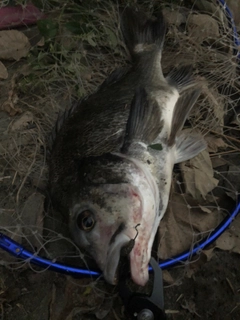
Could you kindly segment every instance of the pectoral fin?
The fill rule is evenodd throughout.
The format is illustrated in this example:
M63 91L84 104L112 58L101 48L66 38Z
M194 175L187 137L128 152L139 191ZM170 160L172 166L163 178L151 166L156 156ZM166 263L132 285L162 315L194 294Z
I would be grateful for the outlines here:
M207 144L202 135L198 133L194 132L189 132L189 130L183 130L176 138L176 143L175 160L175 164L178 163L188 160L196 156L201 152L207 147Z
M174 68L167 76L166 79L170 85L175 86L179 93L180 93L186 90L195 85L196 85L196 80L193 74L193 69L191 65L186 65L188 66L183 66L178 68Z

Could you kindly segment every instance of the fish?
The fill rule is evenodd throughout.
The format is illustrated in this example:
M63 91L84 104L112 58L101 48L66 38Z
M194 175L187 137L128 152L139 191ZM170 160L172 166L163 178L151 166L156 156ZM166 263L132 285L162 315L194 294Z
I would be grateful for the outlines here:
M77 246L84 249L94 258L106 281L111 284L116 284L118 280L118 268L122 249L131 244L128 256L132 281L143 287L149 279L148 268L153 242L161 220L165 214L169 199L173 168L174 164L187 160L195 156L206 148L206 142L200 133L187 134L183 127L188 116L200 94L201 90L190 65L173 68L165 77L162 70L161 59L167 25L161 12L155 17L150 17L134 8L126 8L121 15L121 29L124 40L132 59L132 64L115 70L95 92L76 102L57 122L51 138L52 148L49 163L49 181L51 197L54 207L61 211L68 222L70 233Z

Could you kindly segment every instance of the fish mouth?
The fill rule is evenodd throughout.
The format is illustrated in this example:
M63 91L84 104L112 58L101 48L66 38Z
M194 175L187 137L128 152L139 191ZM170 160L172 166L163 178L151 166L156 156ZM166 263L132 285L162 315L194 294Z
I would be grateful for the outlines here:
M121 232L119 227L116 232L114 234L111 239L111 244L110 248L108 252L107 259L103 272L104 277L107 282L111 284L116 285L118 281L118 269L121 253L122 248L129 244L130 240L131 242L131 237L130 237L126 234Z
M104 268L103 269L103 274L106 281L111 284L115 285L118 284L120 259L124 257L129 256L130 267L131 275L132 280L137 284L141 286L145 285L149 279L148 266L151 256L151 247L149 251L149 240L146 234L136 236L135 232L136 232L135 228L131 229L125 229L124 225L122 223L112 236L110 241L110 245L107 256L107 260Z
M131 279L138 285L142 286L146 285L149 278L148 266L151 256L149 252L148 244L144 241L133 240L134 238L122 232L120 234L119 232L115 235L114 233L114 242L112 243L108 252L107 259L103 272L104 277L107 282L114 285L118 284L119 272L119 263L121 258L129 254L130 262Z

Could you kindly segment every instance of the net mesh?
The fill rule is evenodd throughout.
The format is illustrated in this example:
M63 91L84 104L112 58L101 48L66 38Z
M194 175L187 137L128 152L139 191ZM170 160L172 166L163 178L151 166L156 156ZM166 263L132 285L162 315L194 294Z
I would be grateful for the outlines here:
M5 45L7 54L0 51L0 74L2 78L0 102L1 107L0 120L0 231L35 253L48 258L90 268L92 262L88 260L88 254L76 247L69 237L67 225L59 213L53 210L47 189L48 176L47 157L47 139L57 118L59 112L69 108L74 100L94 91L114 69L129 62L129 56L122 39L119 29L119 10L115 3L107 0L82 2L58 0L54 1L37 1L42 18L36 25L25 27L28 23L24 14L18 23L18 32L6 36ZM139 1L139 6L150 13L156 12L161 8L168 23L168 27L162 59L163 72L167 73L175 66L192 64L203 89L201 95L186 123L186 130L196 130L202 132L208 144L208 149L195 158L175 167L169 207L160 226L160 240L152 250L162 259L168 258L189 248L211 232L225 216L230 214L237 202L240 188L239 149L240 120L239 93L240 85L238 51L233 30L223 6L213 1ZM236 236L240 227L237 223L215 243L218 248L240 252L240 243ZM26 267L41 273L45 271L30 265L29 261L20 261L1 251L0 264L7 268L20 271ZM109 292L103 285L92 281L76 284L86 289L90 286L96 293ZM11 25L11 16L1 15L0 9L0 27L3 20ZM16 1L25 11L28 1ZM5 10L11 1L2 1L0 7ZM135 1L118 1L123 7ZM11 37L16 44L17 48L12 46ZM10 31L2 30L3 37Z

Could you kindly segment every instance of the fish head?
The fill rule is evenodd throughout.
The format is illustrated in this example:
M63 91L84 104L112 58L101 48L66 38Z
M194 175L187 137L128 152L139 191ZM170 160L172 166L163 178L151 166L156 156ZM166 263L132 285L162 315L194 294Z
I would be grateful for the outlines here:
M81 163L81 171L78 177L80 181L78 191L73 198L70 210L69 226L72 237L76 244L88 251L95 260L102 271L106 281L112 284L116 284L118 276L118 266L122 253L122 249L126 247L130 244L134 244L129 256L131 275L134 282L140 285L145 285L148 279L148 264L151 257L151 249L154 237L152 234L154 226L158 217L158 210L153 193L145 173L133 163L118 156L111 155L104 159L88 159Z
M124 183L122 184L105 184L89 187L84 189L85 196L81 195L74 204L71 210L69 223L70 231L75 242L80 247L84 247L91 255L95 260L102 271L105 279L112 284L116 284L117 280L117 276L118 266L121 254L121 249L127 245L136 235L134 220L129 217L139 217L139 221L141 214L141 203L137 193L135 191L133 186Z

